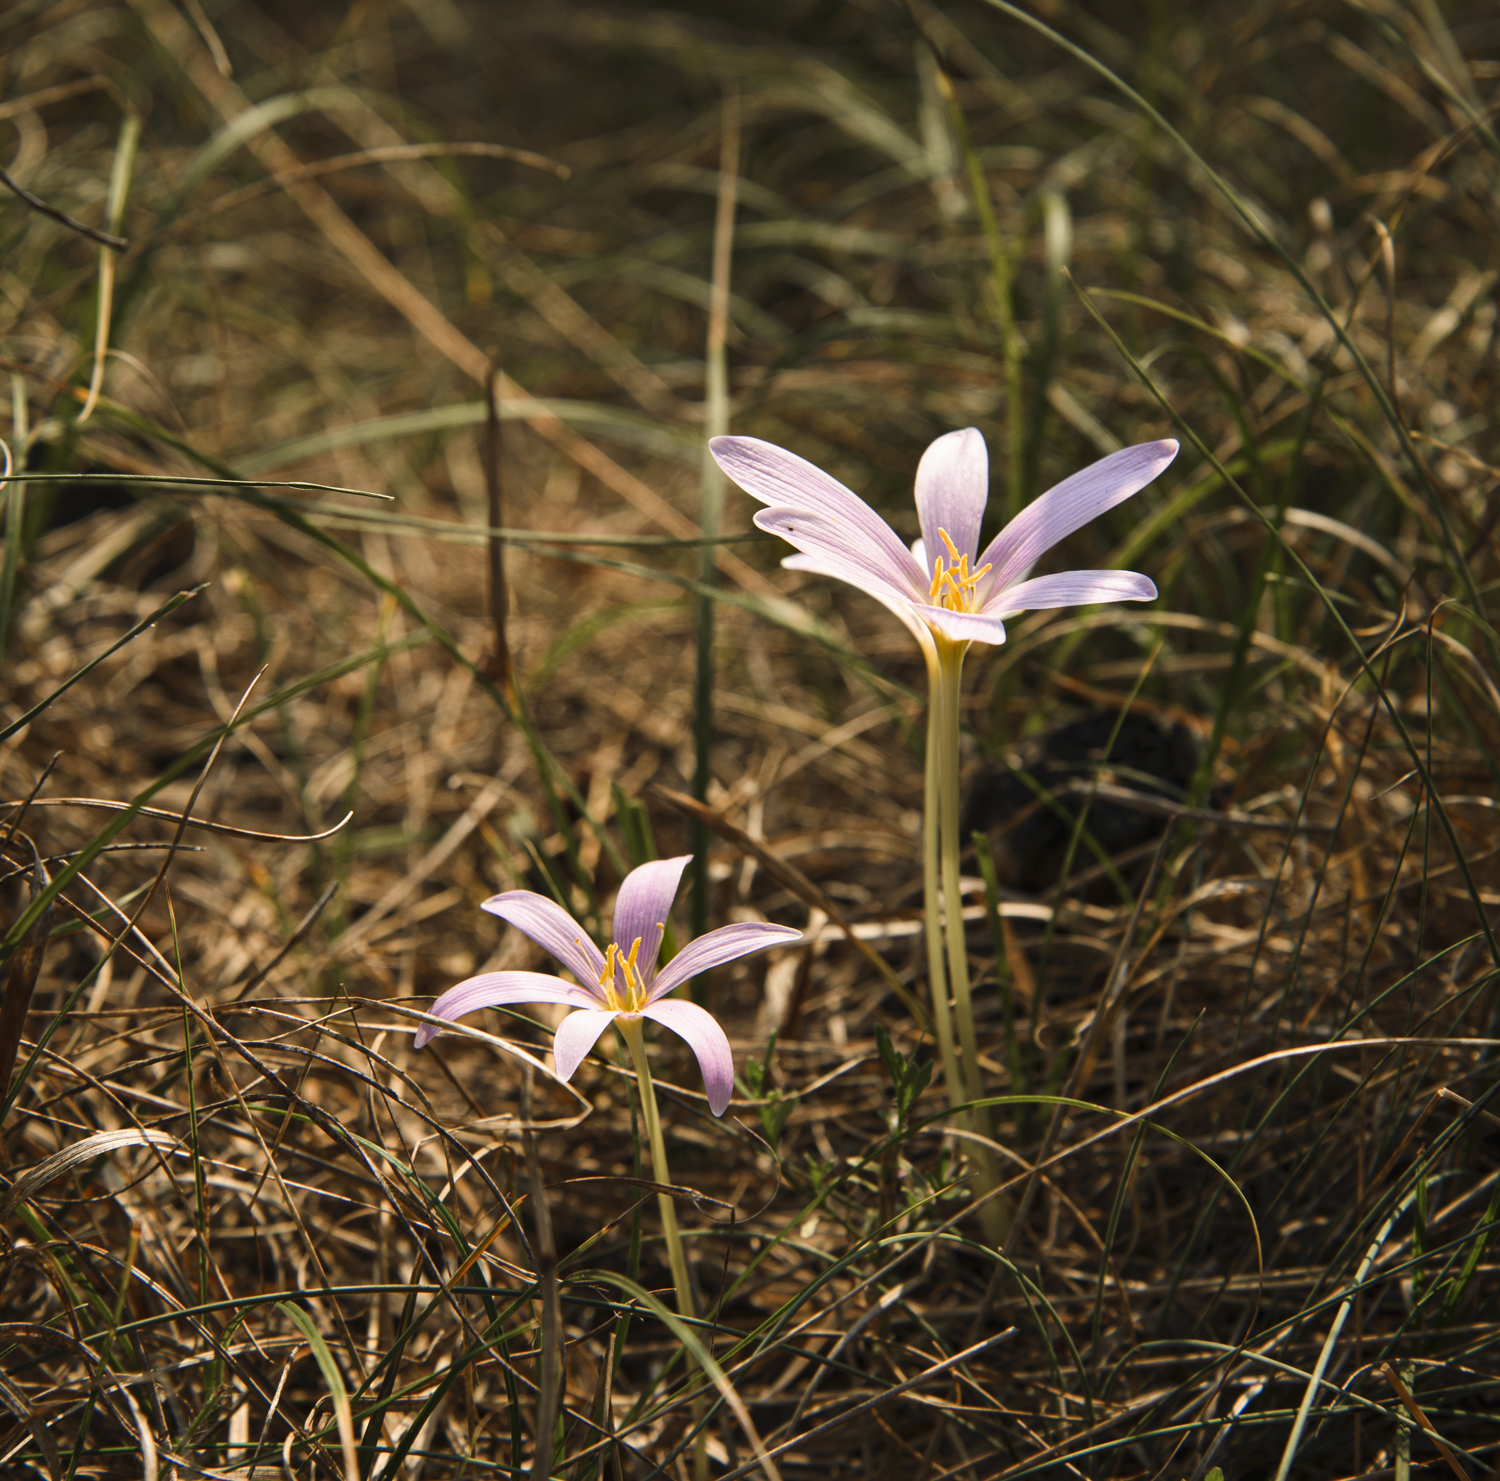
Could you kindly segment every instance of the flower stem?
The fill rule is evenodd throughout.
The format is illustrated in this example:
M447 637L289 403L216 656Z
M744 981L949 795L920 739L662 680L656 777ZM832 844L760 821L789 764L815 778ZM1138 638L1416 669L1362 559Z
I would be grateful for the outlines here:
M929 753L935 757L934 782L937 794L938 840L948 976L952 987L961 1064L961 1100L976 1101L983 1097L960 887L960 866L959 705L962 665L967 646L937 635L930 710L937 731ZM1000 1185L1000 1167L994 1151L983 1142L969 1144L970 1159L976 1171L976 1192L987 1193ZM1002 1241L1009 1231L1010 1211L1007 1202L995 1198L980 1209L982 1228L990 1242ZM978 1136L993 1141L993 1120L987 1108L976 1108L966 1115L969 1130ZM959 1103L950 1090L950 1104Z
M642 1025L640 1019L622 1016L614 1020L630 1052L637 1077L642 1110L647 1130L654 1178L658 1183L667 1184L670 1180L661 1123L645 1049ZM684 1249L676 1219L674 1201L668 1193L658 1193L658 1203L679 1314L690 1321L695 1314Z
M614 1021L629 1050L637 1077L641 1107L646 1124L654 1179L661 1184L670 1184L663 1132L645 1047L642 1023L639 1018L622 1015ZM676 1218L674 1201L668 1193L658 1193L658 1203L679 1315L690 1322L696 1314L684 1248ZM701 1427L706 1407L702 1395L694 1399L692 1407L693 1421L700 1426L694 1445L693 1462L694 1481L708 1481L707 1430Z
M931 703L938 722L937 773L941 875L948 971L954 999L954 1011L962 1060L964 1099L978 1099L981 1094L977 1046L960 887L959 702L963 648L939 638L938 681Z
M956 1057L943 940L940 901L940 862L939 829L940 803L939 771L942 746L940 710L938 700L941 682L936 662L929 658L929 720L926 752L923 843L925 931L934 1026L950 1105L957 1106L967 1099L966 1081Z

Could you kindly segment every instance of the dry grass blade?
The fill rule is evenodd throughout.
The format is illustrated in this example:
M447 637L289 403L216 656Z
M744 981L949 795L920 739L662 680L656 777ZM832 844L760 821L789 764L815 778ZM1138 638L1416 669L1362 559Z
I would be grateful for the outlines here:
M530 1184L530 1202L535 1231L536 1274L542 1310L540 1351L538 1359L538 1400L535 1419L534 1451L531 1469L532 1481L546 1481L554 1467L554 1433L562 1399L563 1368L556 1246L548 1197L542 1176L535 1135L528 1127L533 1120L531 1076L527 1076L522 1082L521 1116L528 1129L523 1134Z
M484 445L484 476L487 502L488 542L488 604L493 633L494 648L489 665L490 674L513 707L517 701L514 666L508 635L508 593L505 577L505 548L500 533L504 528L502 469L502 429L499 400L499 368L497 364L492 369L486 387L486 411Z
M15 1177L0 1204L0 1217L8 1217L18 1207L55 1179L90 1164L110 1152L133 1146L143 1146L166 1150L183 1151L184 1147L178 1138L167 1132L145 1128L124 1128L93 1134L69 1145Z
M1382 1373L1400 1401L1414 1419L1431 1438L1434 1445L1458 1481L1469 1481L1468 1473L1460 1466L1450 1449L1446 1446L1438 1435L1432 1423L1390 1363L1382 1364Z
M719 1365L710 1354L693 1328L648 1292L633 1283L606 1272L591 1272L592 1278L615 1286L647 1308L668 1327L676 1339L697 1364L741 1426L756 1453L757 1461L733 1473L739 1475L760 1468L769 1481L781 1481L781 1473L774 1461L774 1452L767 1449L747 1407Z
M122 125L110 175L106 204L106 221L110 229L104 238L98 266L98 290L93 364L87 391L77 414L77 424L85 423L94 412L102 392L114 305L114 291L119 237L115 236L122 222L130 187L142 125L139 117L133 111L127 113Z
M63 1481L65 1471L57 1442L48 1425L35 1411L26 1395L4 1375L0 1373L0 1397L21 1424L28 1428L36 1441L51 1481Z
M8 1091L37 979L43 963L51 920L51 912L48 908L40 914L18 944L6 967L3 992L0 1002L0 1097ZM38 858L32 866L30 894L33 900L50 882L45 866Z
M341 1371L325 1339L308 1313L289 1303L282 1303L281 1310L306 1339L327 1387L337 1427L342 1450L345 1481L359 1481L359 1469L351 1405Z
M136 245L135 251L144 251L165 240L193 231L209 216L236 209L258 198L297 182L369 165L452 157L507 159L548 171L564 180L570 173L565 165L536 153L498 144L458 141L445 143L415 143L378 146L352 153L310 162L274 175L264 181L232 191L216 199L210 207L192 211L148 241Z
M318 843L332 837L347 826L353 815L348 814L327 828L311 834L284 834L264 831L188 816L184 822L182 814L165 809L142 805L134 809L134 816L169 820L193 829L251 840L290 844ZM132 806L112 799L83 797L34 798L24 804L0 802L0 808L35 807L82 807L113 811L124 811Z
M142 1481L157 1481L159 1466L159 1452L155 1437L148 1420L128 1387L122 1384L119 1388L119 1395L129 1412L136 1429L140 1444Z
M31 209L58 221L69 229L114 251L123 252L131 246L128 239L80 223L29 192L12 179L4 170L0 168L0 183L28 205Z
M171 599L129 630L105 651L78 669L54 690L0 730L1 743L30 723L78 682L137 637L148 631L201 591L200 587L194 590L176 593ZM48 800L51 805L57 805L55 800Z

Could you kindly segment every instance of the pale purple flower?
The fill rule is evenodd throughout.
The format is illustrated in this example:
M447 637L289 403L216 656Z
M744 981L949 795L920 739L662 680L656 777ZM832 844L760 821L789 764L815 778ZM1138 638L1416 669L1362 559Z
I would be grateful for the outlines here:
M717 463L734 482L769 507L756 514L755 524L798 548L783 566L829 576L854 584L896 613L930 655L935 633L954 643L1004 643L1004 618L1029 610L1157 597L1151 579L1135 572L1098 570L1073 571L1027 579L1035 561L1064 538L1151 482L1175 457L1179 444L1170 439L1129 447L1112 454L1064 480L1024 508L980 554L977 541L988 496L988 458L982 434L972 428L938 437L921 458L914 489L923 537L909 550L880 516L846 487L802 458L761 439L719 436L709 444Z
M730 1101L733 1079L732 1051L723 1029L707 1011L689 1000L667 997L673 989L704 972L770 946L799 939L799 930L768 923L738 923L715 929L685 945L660 972L656 967L665 924L690 855L640 865L625 878L616 897L612 943L602 955L577 922L550 899L521 889L493 896L481 906L521 930L577 978L577 983L533 971L508 971L479 974L449 989L433 1003L432 1015L451 1020L485 1007L537 1002L561 1003L576 1009L556 1029L553 1055L559 1079L568 1081L609 1024L618 1017L650 1019L671 1029L688 1043L699 1061L712 1114L721 1116ZM442 1030L424 1023L414 1037L420 1049Z

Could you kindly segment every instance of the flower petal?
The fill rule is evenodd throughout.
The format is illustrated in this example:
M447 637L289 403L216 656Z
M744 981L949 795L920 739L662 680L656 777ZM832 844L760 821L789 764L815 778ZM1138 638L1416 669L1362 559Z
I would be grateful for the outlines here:
M819 511L782 506L776 506L759 511L753 519L757 527L786 541L801 551L828 560L836 560L858 571L857 583L862 586L878 585L891 596L908 601L924 599L931 581L922 575L911 552L902 547L903 562L898 565L857 537L851 538L847 528L836 518Z
M655 1001L698 974L763 949L801 939L802 933L796 929L764 922L740 922L712 930L683 947L661 971L651 989L651 999Z
M441 995L429 1011L434 1015L451 1021L481 1008L531 1002L550 1002L593 1008L598 1001L584 989L553 976L525 971L505 971L482 974L465 980ZM417 1029L414 1042L417 1048L422 1047L443 1030L435 1025L424 1023Z
M1006 642L1005 626L998 616L986 613L961 613L930 605L923 605L913 608L918 615L953 641L964 642L976 641L996 645Z
M884 564L895 579L917 580L919 575L908 550L887 523L871 507L835 479L802 458L760 439L730 436L712 438L709 448L722 470L744 490L767 505L787 506L821 515L842 529L845 545L857 541Z
M931 638L926 626L912 615L914 606L927 597L928 587L913 556L904 571L893 570L883 555L857 540L850 540L845 530L822 514L781 506L761 510L753 520L758 527L797 546L802 553L782 560L784 568L808 571L847 582L870 595L895 614L925 649Z
M733 1055L728 1039L718 1022L705 1009L685 999L669 999L649 1005L640 1015L666 1026L687 1042L697 1058L703 1078L710 1109L715 1116L721 1116L729 1104L733 1085Z
M986 600L1023 575L1042 554L1088 522L1129 497L1157 477L1172 461L1178 450L1177 441L1170 439L1124 448L1078 472L1038 497L1002 530L980 557L978 565L992 564L993 570L982 591Z
M945 530L960 555L968 555L973 569L981 524L989 493L988 458L982 433L973 427L939 437L928 447L919 464L915 482L915 496L923 533L924 553L945 553L938 531ZM930 573L931 560L925 562Z
M521 890L502 893L483 902L483 909L508 921L540 946L590 989L596 985L604 969L604 958L579 924L555 903L534 892Z
M692 855L646 863L631 871L622 883L616 899L613 922L613 940L627 955L637 937L641 942L639 961L643 981L648 987L654 977L662 936L662 929L669 915L684 870Z
M931 642L930 630L915 616L916 604L909 598L890 593L886 588L873 585L851 565L826 556L799 553L782 559L783 568L825 576L854 585L886 607L903 623L924 648Z
M604 1031L618 1014L610 1010L586 1009L568 1015L555 1031L553 1047L555 1069L559 1079L568 1081Z
M1052 574L1026 581L994 594L990 601L1008 615L1033 610L1127 600L1140 601L1154 600L1158 594L1155 584L1147 576L1128 571L1084 570Z

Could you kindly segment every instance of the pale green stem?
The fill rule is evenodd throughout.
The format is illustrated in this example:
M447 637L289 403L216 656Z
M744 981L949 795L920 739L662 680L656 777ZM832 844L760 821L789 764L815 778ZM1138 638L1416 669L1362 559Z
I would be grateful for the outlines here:
M930 703L937 721L936 774L938 798L941 881L947 949L947 966L954 999L954 1011L962 1060L964 1099L978 1099L981 1093L977 1045L962 912L959 863L959 697L962 665L966 644L955 644L938 636L937 680Z
M641 1019L622 1016L614 1021L630 1052L637 1077L643 1116L646 1123L654 1179L661 1184L670 1184L670 1179L662 1129L647 1058ZM676 1219L674 1202L670 1194L658 1193L658 1203L679 1314L690 1321L695 1315L684 1249Z
M630 1052L637 1077L641 1107L647 1130L654 1179L661 1184L671 1184L664 1139L645 1047L642 1020L622 1015L614 1021ZM674 1201L668 1193L658 1193L658 1203L679 1315L690 1322L696 1314L684 1248L676 1218ZM706 1481L708 1474L707 1430L700 1428L694 1445L693 1472L695 1481ZM701 1396L694 1399L692 1411L695 1421L701 1421L705 1405Z
M939 894L940 870L939 828L940 805L938 776L942 746L939 694L942 682L936 660L929 656L929 714L925 774L923 851L925 931L934 1026L950 1105L956 1106L967 1100L966 1081L956 1057L945 962Z
M937 634L930 711L935 721L930 739L929 779L937 794L938 839L948 976L952 986L961 1063L960 1096L950 1091L950 1104L983 1098L960 888L960 768L959 761L961 672L967 644L954 643ZM971 1142L967 1149L976 1173L976 1194L984 1194L999 1186L1001 1179L999 1160L988 1146ZM1004 1199L994 1199L980 1209L981 1225L990 1243L1002 1243L1010 1228L1010 1207ZM966 1117L969 1131L993 1140L993 1120L988 1108L975 1108ZM929 813L934 810L929 793Z

